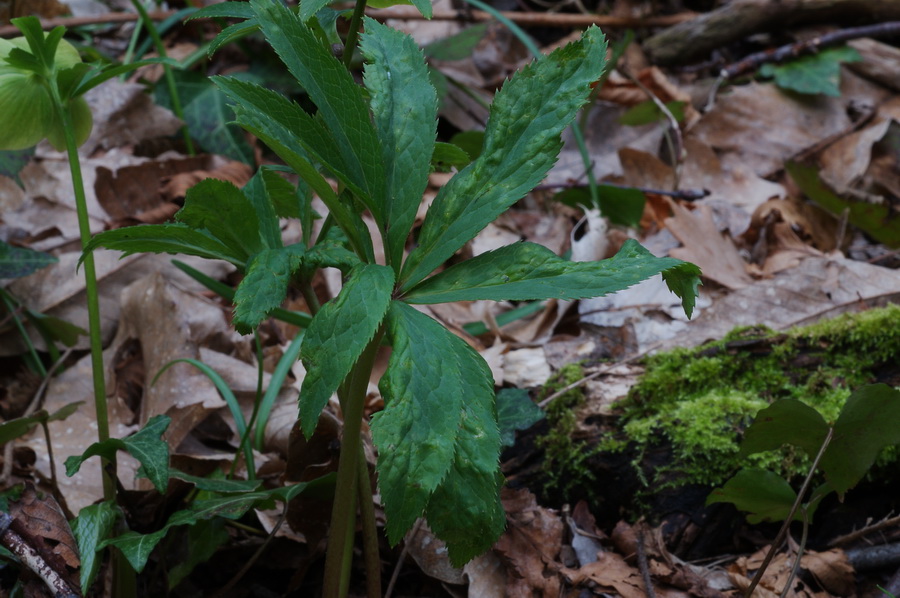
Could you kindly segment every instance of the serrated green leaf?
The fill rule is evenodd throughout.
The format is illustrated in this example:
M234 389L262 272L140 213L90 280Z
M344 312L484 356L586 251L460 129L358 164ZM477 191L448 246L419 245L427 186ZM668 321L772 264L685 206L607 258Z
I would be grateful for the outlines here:
M897 227L895 211L889 203L873 203L866 201L854 201L846 200L836 194L824 184L819 176L817 167L804 165L796 162L789 162L784 166L791 178L807 196L820 206L838 217L847 211L847 218L850 223L864 231L878 241L892 247L900 247L900 227Z
M451 468L430 499L426 511L426 517L430 527L438 537L446 542L451 563L458 568L490 548L505 529L506 519L499 495L504 479L499 470L500 437L494 405L493 383L488 366L483 362L483 373L480 382L484 387L479 392L465 397L457 444L457 451Z
M432 59L449 61L462 60L471 56L475 48L487 32L489 23L481 23L469 27L454 35L428 43L423 49L425 56Z
M318 243L307 252L304 262L308 267L320 269L323 268L334 268L338 269L345 274L349 273L351 269L362 263L359 257L338 242L332 239L328 239Z
M257 19L253 17L242 22L231 25L223 29L210 43L207 53L210 57L222 47L228 44L241 39L259 31L260 28ZM247 4L243 2L240 4Z
M496 404L502 447L510 447L514 445L516 431L527 429L545 417L544 411L533 402L527 390L515 388L503 388L496 394Z
M353 246L362 251L364 243L357 232L353 214L338 198L331 186L313 166L311 159L329 168L336 177L346 184L346 177L327 161L336 151L331 140L322 131L320 125L299 107L278 94L256 85L232 78L214 77L216 84L235 101L234 109L238 123L263 141L305 180L323 201L334 219L350 239Z
M142 225L117 229L96 234L87 245L85 251L89 252L99 247L121 251L126 256L137 253L163 253L192 255L208 259L222 259L242 268L246 258L236 253L205 231L198 231L181 222L157 225ZM79 263L84 259L82 255Z
M195 229L206 229L213 236L229 248L232 254L241 256L243 261L266 248L260 234L260 222L253 205L236 186L229 182L213 179L205 179L189 189L186 194L183 208L175 214L176 221L182 222Z
M323 8L329 5L333 0L303 0L300 4L299 16L302 21L306 22L315 17L316 13Z
M439 172L448 172L453 168L461 170L470 164L472 160L465 150L456 145L449 143L438 142L435 145L431 160L432 168Z
M233 323L237 331L242 334L249 334L276 308L284 302L291 277L300 268L305 250L300 243L279 249L267 249L254 256L249 263L245 276L236 289L234 298L235 306Z
M260 228L259 233L264 246L269 249L279 249L283 247L280 225L275 209L275 203L270 191L270 186L278 186L277 182L270 177L267 181L265 173L269 172L271 176L283 182L292 191L293 186L273 172L261 167L244 187L242 191L253 207L258 219Z
M80 583L82 595L87 596L90 588L93 584L100 566L102 559L98 553L101 543L108 539L114 529L115 522L119 515L118 509L112 501L106 501L83 507L76 518L70 523L73 534L76 539L81 562L80 571Z
M351 270L346 283L336 298L323 305L308 328L301 347L300 357L307 371L300 390L300 422L304 433L308 439L315 430L320 412L351 370L366 346L379 329L390 304L394 281L393 270L387 267L373 264L361 264Z
M746 430L740 451L739 456L744 457L758 452L778 449L784 444L789 444L803 448L812 459L817 455L828 432L829 427L819 412L807 405L795 399L783 399L775 402L758 412L753 422Z
M279 174L274 168L267 166L262 166L259 171L272 204L276 215L281 218L295 218L303 220L302 212L304 203L296 186ZM303 182L303 187L308 195L310 190ZM306 222L301 223L306 227Z
M900 444L900 428L897 424L900 419L900 392L884 384L875 384L862 387L853 392L846 402L834 427L833 437L820 462L828 485L842 497L845 492L857 484L872 466L878 454L884 447Z
M764 521L785 521L797 497L796 493L784 479L769 471L757 469L743 469L726 482L724 486L713 491L706 500L707 505L720 502L733 504L740 510L748 512L747 519L749 523L754 524ZM801 520L802 514L799 510L795 515L795 520Z
M428 181L430 159L434 150L437 127L437 99L435 89L430 83L423 55L411 37L381 24L370 18L365 18L365 33L361 38L360 49L368 61L365 67L364 82L371 95L370 102L386 177L386 196L382 198L388 259L398 272L407 240Z
M202 18L231 18L248 19L255 16L251 7L246 1L227 1L214 4L201 8L185 19L187 21Z
M32 250L27 248L15 247L0 240L0 278L17 278L26 276L43 268L58 262L58 258L49 254Z
M617 187L610 185L599 184L598 189L598 206L593 206L599 208L604 217L608 218L612 223L625 226L634 227L638 226L642 217L646 200L645 193L638 189Z
M384 195L385 183L380 147L361 88L354 82L350 73L319 41L310 29L298 17L281 4L262 0L251 0L251 5L269 42L318 108L317 117L322 120L333 137L342 161L341 170L359 190L360 198L372 212L377 222L383 226L384 206L379 201Z
M428 212L421 230L417 247L409 256L403 267L401 278L403 290L407 290L427 276L488 224L541 181L555 161L562 145L560 134L571 122L590 94L590 84L598 79L606 66L606 40L598 28L592 27L584 33L581 40L558 50L518 72L495 96L485 134L484 148L480 157L442 188Z
M167 416L157 415L149 420L143 428L134 434L124 439L113 438L92 444L82 455L69 457L65 462L67 476L71 477L79 470L83 462L94 455L107 459L112 459L118 450L126 451L141 463L137 475L148 478L157 490L163 494L166 490L169 475L168 462L169 453L168 444L160 438L172 419Z
M846 46L835 48L825 49L815 54L802 57L787 63L779 65L770 63L764 64L760 69L760 75L767 77L774 77L775 82L779 87L805 94L822 94L835 97L840 97L840 67L843 62L856 62L863 59L855 49Z
M455 453L462 403L474 391L483 390L483 369L466 344L433 319L396 300L391 305L387 320L387 330L393 349L387 369L379 384L386 408L372 417L371 427L373 440L378 450L377 470L380 490L387 520L386 533L391 544L397 544L423 513L430 497L451 466Z
M263 482L259 480L219 479L214 478L194 476L170 467L170 478L176 478L191 483L199 490L210 492L225 494L230 493L243 493L256 491Z
M561 258L545 247L532 243L518 243L485 253L455 265L417 285L403 297L408 303L427 304L481 299L496 300L529 300L555 298L568 300L601 296L622 290L657 274L663 273L671 290L681 297L685 311L690 315L693 308L700 271L696 266L673 258L656 258L634 240L628 240L614 257L600 262L572 262Z
M232 110L221 91L215 86L205 74L189 71L175 71L173 74L182 104L184 118L191 136L209 153L221 154L250 165L256 165L254 152L240 128L232 124ZM171 102L167 86L161 85L156 87L155 98L160 105L171 108Z

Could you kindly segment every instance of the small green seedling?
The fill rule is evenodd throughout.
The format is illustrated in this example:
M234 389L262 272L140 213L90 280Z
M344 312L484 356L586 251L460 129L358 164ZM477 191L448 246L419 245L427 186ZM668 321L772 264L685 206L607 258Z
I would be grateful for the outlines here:
M900 430L895 423L900 420L900 392L884 384L874 384L858 389L848 398L837 420L831 425L813 408L797 400L789 399L777 401L757 414L755 421L746 431L740 454L745 457L759 452L779 449L782 445L789 444L803 449L813 460L809 473L799 492L795 492L788 482L774 473L758 469L743 469L708 497L707 504L720 502L733 503L738 509L749 512L747 518L751 524L766 521L785 521L763 563L746 593L749 597L787 533L791 522L797 520L802 522L803 528L800 552L804 548L809 524L816 507L832 491L841 498L864 477L884 447L900 444ZM806 494L814 475L820 469L826 480L811 492L807 500Z
M437 99L423 55L409 36L366 18L360 49L366 60L363 87L333 54L315 14L296 12L273 0L254 0L216 8L216 14L248 19L261 31L318 109L313 115L277 93L234 77L214 77L219 88L235 101L236 122L267 144L300 177L300 186L294 189L275 171L264 168L242 189L221 181L205 180L189 191L174 223L127 228L101 233L88 245L125 251L184 253L231 262L245 275L234 294L234 325L247 334L281 305L291 284L301 289L313 314L298 353L307 371L299 397L299 419L304 435L312 436L322 410L335 392L341 401L344 427L325 573L325 596L346 595L357 505L361 508L370 588L377 587L379 565L371 502L357 497L369 495L360 435L366 392L378 347L388 344L393 350L380 386L386 407L372 418L371 431L378 453L378 483L387 518L386 533L392 545L397 543L421 516L447 545L451 562L459 566L490 547L506 526L500 498L500 439L491 369L473 348L414 306L456 301L574 299L606 295L660 274L691 315L701 274L696 266L671 258L656 258L634 241L628 241L614 258L600 262L571 262L534 243L517 243L453 265L434 275L470 239L543 180L561 149L560 134L572 121L605 69L606 41L597 28L588 29L581 39L533 63L507 81L494 100L480 156L454 176L438 193L411 248L408 242L435 154ZM309 283L318 268L337 267L345 277L341 292L321 308ZM278 218L298 218L304 235L300 243L283 245ZM313 234L312 192L329 209L319 233ZM364 218L374 221L374 238Z

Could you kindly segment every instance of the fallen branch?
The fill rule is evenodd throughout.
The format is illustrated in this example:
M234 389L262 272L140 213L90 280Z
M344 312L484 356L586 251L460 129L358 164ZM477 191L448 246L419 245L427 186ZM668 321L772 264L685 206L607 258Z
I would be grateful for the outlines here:
M842 18L865 22L880 22L900 19L900 3L895 0L782 0L775 2L768 0L734 0L721 8L702 15L692 20L673 26L646 40L642 46L653 63L663 65L697 61L713 50L757 32L829 19L838 19Z
M81 593L72 589L57 570L46 561L37 549L16 532L10 529L14 519L6 512L0 512L0 543L19 558L21 562L37 575L53 592L55 597L64 598L77 598Z

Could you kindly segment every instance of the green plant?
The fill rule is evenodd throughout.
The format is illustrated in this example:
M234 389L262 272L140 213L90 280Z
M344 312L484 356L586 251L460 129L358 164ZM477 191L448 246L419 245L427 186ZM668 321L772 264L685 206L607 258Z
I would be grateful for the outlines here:
M697 267L671 258L656 258L632 240L612 259L593 263L570 262L537 245L521 242L456 264L429 278L472 237L542 180L560 151L560 132L571 123L604 68L606 44L598 28L588 29L582 39L528 66L505 84L492 105L482 154L439 192L408 255L405 248L430 170L436 135L436 92L429 82L423 55L409 37L367 18L360 48L367 61L362 88L325 44L316 16L304 2L298 14L271 0L216 5L216 15L247 18L257 25L319 110L313 115L274 92L235 78L215 77L216 84L233 100L237 122L270 146L302 179L298 190L290 189L276 172L263 168L243 190L221 181L205 180L190 190L174 223L121 229L98 234L88 246L135 252L179 252L230 261L245 274L235 293L234 325L247 334L283 302L289 284L300 288L314 313L299 350L307 372L300 395L300 424L307 438L313 434L319 415L333 393L338 393L344 416L344 428L325 574L325 596L347 595L355 511L361 507L370 594L380 592L374 525L370 497L360 441L363 403L376 352L383 343L394 349L380 387L387 406L370 423L379 454L377 469L390 543L398 543L421 515L447 544L452 562L461 564L487 549L504 529L505 519L498 495L502 479L497 468L500 442L490 369L473 349L413 305L477 299L506 300L574 299L612 293L660 273L691 314L699 280ZM345 283L337 297L320 307L309 284L316 268L339 267ZM277 217L299 218L304 232L302 244L283 246ZM312 237L311 191L315 192L330 210L317 237ZM374 219L384 251L383 264L376 260L375 244L363 216ZM324 176L338 180L336 192ZM343 57L353 52L352 38Z
M795 492L788 482L778 475L763 469L743 469L710 495L706 504L721 502L731 503L741 510L749 512L747 518L750 523L765 521L785 521L746 593L749 598L775 553L787 535L791 522L798 519L803 524L799 552L803 551L813 513L823 498L833 491L841 498L865 476L884 447L900 444L900 431L895 424L900 415L900 392L884 384L862 386L850 395L836 420L831 425L814 409L795 399L780 400L759 412L753 423L746 431L739 456L745 457L755 453L776 450L786 443L800 448L812 458L812 464L799 492ZM825 480L807 496L807 491L819 467ZM781 596L786 595L792 583L789 579ZM791 580L799 567L799 556L791 574Z

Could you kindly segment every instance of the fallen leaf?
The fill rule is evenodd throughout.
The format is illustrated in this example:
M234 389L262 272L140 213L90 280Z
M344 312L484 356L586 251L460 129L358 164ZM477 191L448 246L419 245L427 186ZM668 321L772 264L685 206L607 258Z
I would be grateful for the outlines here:
M501 492L501 500L507 515L508 527L493 548L506 565L508 573L507 596L531 596L535 590L542 592L544 596L558 596L560 589L560 580L557 572L560 566L557 560L562 546L563 523L554 511L538 506L534 495L526 490L515 490L504 488Z

